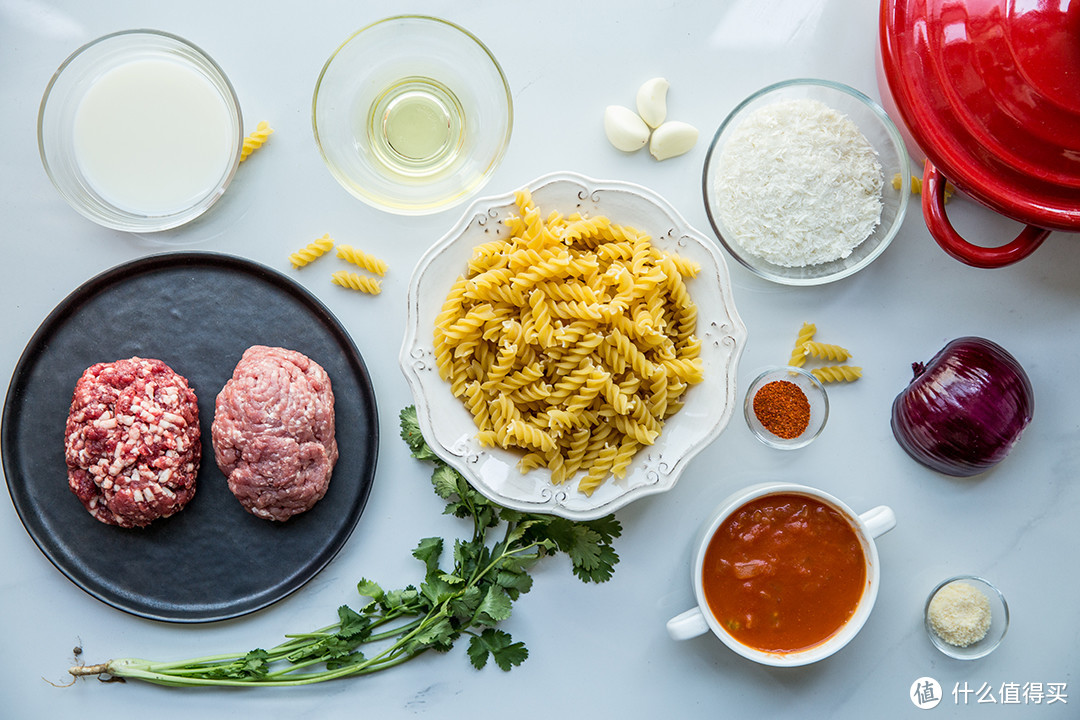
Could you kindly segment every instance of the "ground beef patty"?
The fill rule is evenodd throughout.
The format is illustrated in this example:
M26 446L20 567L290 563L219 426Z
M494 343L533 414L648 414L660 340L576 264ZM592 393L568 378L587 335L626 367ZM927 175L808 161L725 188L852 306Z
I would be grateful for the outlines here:
M93 516L104 523L126 527L143 527L160 517L167 517L181 510L194 495L201 454L197 399L186 379L160 360L135 357L108 363L99 363L88 368L77 382L65 430L65 452L70 488Z
M277 347L253 346L244 353L231 378L217 396L215 414L211 430L217 464L228 479L229 488L247 510L258 517L280 521L308 510L325 495L338 452L335 436L334 398L329 377L320 365L299 352Z

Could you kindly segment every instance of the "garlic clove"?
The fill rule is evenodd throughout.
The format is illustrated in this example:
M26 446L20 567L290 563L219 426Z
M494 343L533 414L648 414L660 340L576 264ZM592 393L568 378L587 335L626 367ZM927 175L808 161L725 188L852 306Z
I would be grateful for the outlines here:
M657 160L663 160L681 155L689 151L696 143L699 133L696 128L684 122L676 121L669 121L661 125L653 131L650 143L650 153Z
M623 106L612 105L606 108L604 116L604 127L606 135L613 146L624 152L633 152L645 146L649 142L650 129L642 119L633 111Z
M667 112L666 97L669 87L669 82L665 78L659 77L645 82L639 89L636 96L636 105L638 113L648 126L655 129L665 121Z

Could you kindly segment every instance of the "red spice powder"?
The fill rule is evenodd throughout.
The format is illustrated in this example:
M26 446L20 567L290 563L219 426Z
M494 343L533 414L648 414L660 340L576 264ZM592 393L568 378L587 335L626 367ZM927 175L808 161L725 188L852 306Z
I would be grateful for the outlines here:
M792 439L801 435L808 427L810 416L810 407L808 399L802 389L794 382L779 380L767 383L758 390L753 399L753 409L757 418L766 430L783 439Z

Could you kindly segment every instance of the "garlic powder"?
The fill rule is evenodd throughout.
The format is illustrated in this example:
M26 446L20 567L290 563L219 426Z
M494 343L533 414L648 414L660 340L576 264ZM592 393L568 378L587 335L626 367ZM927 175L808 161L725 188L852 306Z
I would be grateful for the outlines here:
M770 104L751 113L734 131L722 149L715 185L718 215L739 245L755 256L784 267L802 267L846 258L881 223L883 178L881 164L873 147L850 118L817 100L799 99Z

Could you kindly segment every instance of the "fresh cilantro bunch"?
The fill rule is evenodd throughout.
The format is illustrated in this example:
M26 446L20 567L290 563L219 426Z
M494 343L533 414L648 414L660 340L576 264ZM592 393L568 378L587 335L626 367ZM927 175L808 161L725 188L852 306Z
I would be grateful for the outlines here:
M523 513L498 506L474 490L461 475L439 459L424 440L417 424L415 408L410 406L400 413L401 434L415 458L435 464L431 480L436 494L447 502L444 513L472 521L472 537L454 541L449 569L442 566L446 548L443 538L423 538L412 553L426 568L421 584L388 591L367 578L358 583L359 594L368 601L357 609L342 605L335 624L314 632L286 635L287 641L268 650L256 649L242 655L219 655L173 662L159 662L128 658L70 668L71 675L101 675L113 678L133 678L164 685L283 686L315 683L342 677L371 674L402 663L429 650L447 652L462 635L469 636L467 654L474 667L483 668L490 658L502 670L509 670L529 657L526 647L496 626L511 615L513 602L533 586L529 571L539 559L562 552L569 556L574 574L584 582L603 582L611 578L618 557L611 543L622 531L613 515L584 523L551 516Z

